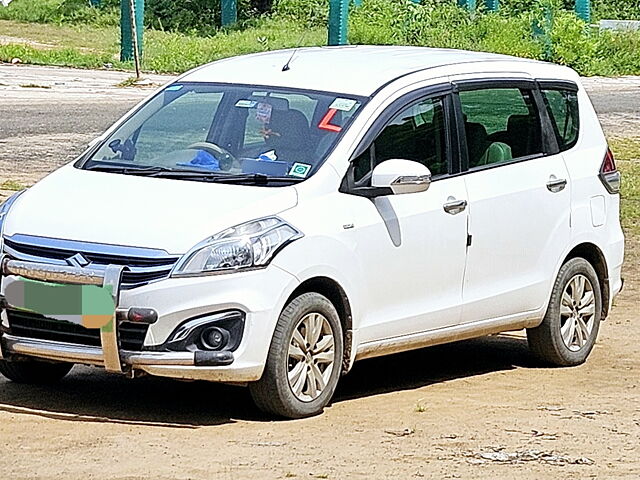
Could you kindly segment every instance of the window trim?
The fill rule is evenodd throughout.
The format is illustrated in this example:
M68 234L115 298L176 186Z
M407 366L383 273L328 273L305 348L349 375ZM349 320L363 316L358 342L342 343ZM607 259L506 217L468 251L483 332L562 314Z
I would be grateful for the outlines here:
M451 83L447 82L416 89L398 98L386 107L364 134L351 154L349 160L350 164L339 188L339 192L368 197L372 197L392 194L384 189L377 189L373 187L357 186L353 178L354 169L353 163L359 156L372 147L375 140L394 117L405 109L419 102L435 98L443 98L445 126L445 139L447 147L447 173L435 176L432 181L436 181L451 177L460 172L459 160L461 151L455 117ZM372 164L371 173L374 168Z
M575 82L567 80L539 79L535 79L540 89L559 89L572 91L577 93L579 90L579 86Z
M471 79L452 82L453 88L453 98L456 117L457 134L461 148L461 174L473 173L541 158L559 153L556 135L546 109L538 81L530 78L502 78L486 79ZM537 111L540 123L541 133L542 152L512 159L506 162L479 166L470 168L466 135L464 127L462 104L459 95L460 91L488 90L488 89L515 88L528 90L532 92L533 104Z

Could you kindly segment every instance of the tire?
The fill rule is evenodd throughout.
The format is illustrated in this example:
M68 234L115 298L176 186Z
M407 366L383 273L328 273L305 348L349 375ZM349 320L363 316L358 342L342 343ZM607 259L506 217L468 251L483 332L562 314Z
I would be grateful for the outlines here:
M57 382L69 373L73 366L71 363L54 363L35 361L31 360L25 361L12 362L4 360L0 360L0 372L7 378L15 383L28 384L49 384Z
M584 258L572 258L561 267L554 285L545 317L540 326L527 330L528 343L531 350L540 360L546 364L557 366L573 366L581 364L586 360L594 346L600 326L602 307L602 297L599 280L593 266Z
M316 293L304 293L291 301L282 312L277 323L269 351L265 370L261 379L249 385L251 395L258 408L267 413L291 419L307 417L321 413L333 396L342 368L343 348L343 333L339 317L333 304L325 297ZM321 380L315 381L317 371Z

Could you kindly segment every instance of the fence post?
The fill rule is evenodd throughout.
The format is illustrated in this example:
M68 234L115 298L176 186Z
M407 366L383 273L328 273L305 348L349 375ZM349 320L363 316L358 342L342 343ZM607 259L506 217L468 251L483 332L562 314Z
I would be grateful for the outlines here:
M134 57L134 51L132 33L131 5L130 1L134 1L135 16L136 36L138 53L141 58L143 51L144 9L144 0L121 0L121 40L120 61L131 61Z
M543 7L542 17L535 20L533 24L533 29L534 37L538 39L542 43L544 60L551 61L553 56L553 45L551 36L554 22L553 11L548 4Z
M339 45L345 45L348 41L348 16L349 0L329 0L328 45L332 46Z
M475 11L477 6L477 4L476 0L458 0L458 5L470 11Z
M237 20L237 0L221 0L221 26L228 26L234 24Z
M576 0L575 5L575 11L579 18L588 23L590 22L591 18L591 9L590 0Z
M487 9L494 12L499 10L499 0L485 0L485 4Z

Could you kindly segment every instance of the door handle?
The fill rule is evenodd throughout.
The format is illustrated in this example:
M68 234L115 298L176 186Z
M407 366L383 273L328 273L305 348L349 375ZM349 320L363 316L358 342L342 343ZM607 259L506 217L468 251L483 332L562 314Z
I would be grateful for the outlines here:
M467 200L453 200L446 202L443 206L444 211L452 215L458 214L466 209L467 205Z
M557 179L552 177L547 183L546 186L549 191L553 193L556 193L561 191L565 188L567 184L567 180L565 179Z

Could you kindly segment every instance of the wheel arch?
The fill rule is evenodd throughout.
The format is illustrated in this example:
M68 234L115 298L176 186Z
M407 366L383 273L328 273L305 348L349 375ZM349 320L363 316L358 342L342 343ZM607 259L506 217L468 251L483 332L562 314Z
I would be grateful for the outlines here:
M347 373L351 365L351 356L353 344L353 320L351 306L345 291L338 282L331 278L323 276L316 276L303 281L290 295L285 304L287 304L296 297L305 293L314 292L322 295L329 299L336 309L340 319L343 331L344 350L342 363L343 365L343 374Z
M601 319L604 320L608 316L610 303L610 285L608 272L608 268L604 254L598 246L592 243L584 242L574 247L567 255L562 264L574 258L583 258L591 264L596 272L600 284L600 288L602 296L602 306Z

